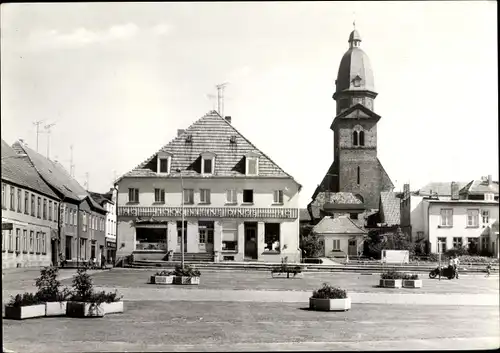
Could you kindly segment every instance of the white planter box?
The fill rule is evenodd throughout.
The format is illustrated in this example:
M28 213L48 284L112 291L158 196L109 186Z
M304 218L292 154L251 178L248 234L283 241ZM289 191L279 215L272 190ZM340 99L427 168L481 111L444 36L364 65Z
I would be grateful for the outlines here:
M67 301L64 301L60 302L46 302L45 305L46 310L44 315L48 317L53 316L64 316L66 315L67 307Z
M403 287L406 288L422 288L422 280L403 280Z
M351 298L339 299L326 299L312 298L312 296L309 300L309 308L313 310L324 311L346 311L351 309Z
M172 284L175 276L155 276L154 279L154 283L157 284Z
M105 313L102 303L101 305L93 305L90 303L84 302L80 302L68 301L67 304L67 310L66 314L70 317L104 317Z
M286 273L272 272L272 278L303 278L303 273L295 273L297 274L291 273Z
M124 311L124 305L123 301L117 301L119 302L103 303L101 304L104 310L105 315L106 314L123 313Z
M200 277L179 276L178 276L175 276L174 279L173 283L175 284L190 285L199 285L200 283Z
M5 318L9 319L13 319L20 320L31 318L44 317L45 315L45 304L37 304L39 305L34 305L17 307L5 306Z
M380 287L393 288L401 288L402 286L402 279L380 279Z

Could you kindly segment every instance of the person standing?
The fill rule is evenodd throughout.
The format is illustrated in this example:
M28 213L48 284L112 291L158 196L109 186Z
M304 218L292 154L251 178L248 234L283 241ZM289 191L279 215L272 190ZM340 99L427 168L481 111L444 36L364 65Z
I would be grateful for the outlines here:
M455 255L454 264L455 277L458 279L459 278L458 269L460 262L457 255Z

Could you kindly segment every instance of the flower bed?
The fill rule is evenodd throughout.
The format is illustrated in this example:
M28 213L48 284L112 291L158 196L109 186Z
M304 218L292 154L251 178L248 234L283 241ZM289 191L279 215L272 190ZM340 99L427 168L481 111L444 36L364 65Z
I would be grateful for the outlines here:
M186 266L183 268L180 266L176 266L174 271L171 273L174 277L173 280L173 284L184 285L200 285L200 276L201 274L199 270L194 268L190 266Z
M422 280L420 279L419 278L418 274L404 274L403 276L402 283L402 287L407 288L422 288Z
M312 296L309 299L309 307L311 310L326 311L348 311L351 307L351 300L348 296L346 291L340 288L336 288L324 283L322 288L314 291Z
M282 263L279 267L274 267L271 272L273 278L302 278L303 274L300 266L296 266L292 267L287 265L286 263Z
M151 276L150 283L155 284L160 284L164 285L165 284L172 284L175 276L172 272L166 271L159 271L161 272L157 272L154 276Z
M402 282L404 275L403 273L396 271L391 271L393 270L382 273L379 286L381 287L390 288L401 288L402 286Z
M45 304L41 302L37 294L29 293L27 292L23 294L18 294L14 297L12 297L8 304L5 307L5 319L12 319L21 320L31 318L44 317L46 312Z

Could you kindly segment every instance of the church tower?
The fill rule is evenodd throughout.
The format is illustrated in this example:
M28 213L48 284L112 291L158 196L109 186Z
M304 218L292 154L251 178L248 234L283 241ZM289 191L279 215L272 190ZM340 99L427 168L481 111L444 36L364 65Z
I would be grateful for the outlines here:
M357 196L365 205L366 209L378 209L381 191L391 191L394 187L391 181L377 157L377 123L381 117L374 112L374 101L377 95L375 89L373 73L368 56L360 47L361 43L361 38L358 31L354 29L349 36L349 48L342 58L335 83L336 87L333 98L336 102L336 116L331 126L334 134L334 162L329 172L336 177L329 182L329 187L336 192L349 192Z

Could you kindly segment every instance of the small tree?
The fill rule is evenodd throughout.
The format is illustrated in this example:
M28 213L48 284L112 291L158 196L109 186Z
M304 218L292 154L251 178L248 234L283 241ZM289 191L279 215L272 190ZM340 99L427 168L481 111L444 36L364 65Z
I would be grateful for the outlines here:
M74 300L81 301L88 301L92 298L93 292L93 285L92 280L90 276L85 268L81 268L77 270L77 275L73 279L73 284L72 286L74 290Z
M310 233L307 237L303 237L301 240L301 244L300 246L303 252L305 258L314 258L322 256L324 253L324 244L318 235L314 233Z

